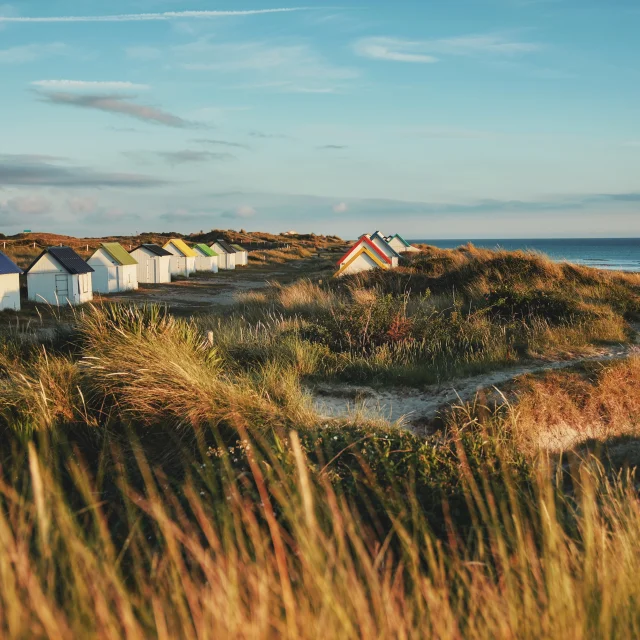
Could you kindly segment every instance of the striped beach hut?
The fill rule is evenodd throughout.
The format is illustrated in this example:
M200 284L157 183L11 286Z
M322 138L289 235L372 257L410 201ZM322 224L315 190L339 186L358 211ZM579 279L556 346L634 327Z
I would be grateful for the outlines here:
M165 244L163 248L172 254L171 265L171 275L188 277L196 271L196 261L197 255L182 239L171 239Z
M19 276L24 272L11 260L4 253L0 252L0 311L9 309L17 311L21 309L20 292L20 287Z
M391 261L392 267L397 267L399 262L400 255L391 247L384 236L378 231L377 231L369 236L370 240L375 244L378 249L388 257Z
M219 269L236 269L236 250L231 247L231 245L222 239L218 239L209 247L219 254Z
M399 254L411 252L419 252L420 250L407 242L403 237L398 234L393 235L386 238L387 243Z
M130 253L131 257L137 261L137 278L139 283L150 284L171 283L171 264L172 254L158 245L154 244L143 244L133 249Z
M248 251L241 246L237 244L230 245L237 251L236 258L236 264L239 266L248 266Z
M196 271L212 272L217 273L219 269L218 262L218 254L204 243L196 244L191 248L197 253L196 262Z
M93 291L106 294L134 290L138 289L138 262L126 250L121 244L114 242L102 244L88 260L88 264L93 267L94 271L92 278Z
M45 249L26 271L27 277L28 299L35 302L42 302L57 306L78 305L91 301L93 297L92 276L94 269L78 254L70 247L61 246Z
M360 238L357 242L353 244L337 263L339 268L335 276L338 277L374 269L390 269L392 265L390 259L365 235Z

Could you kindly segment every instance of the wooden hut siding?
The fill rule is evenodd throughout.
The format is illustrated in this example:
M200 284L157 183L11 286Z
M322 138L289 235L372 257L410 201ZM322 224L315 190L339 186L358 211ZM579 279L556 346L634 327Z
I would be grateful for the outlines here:
M391 247L383 236L377 231L369 237L370 239L380 251L386 255L391 261L391 267L397 267L399 262L399 254Z
M384 262L379 255L372 251L367 245L358 248L355 252L351 253L347 260L341 266L336 276L341 276L379 268L384 269L390 268L388 263Z
M196 271L196 254L185 244L180 240L170 240L165 244L163 248L172 254L171 263L171 275L188 277Z
M17 311L21 309L20 294L20 289L19 274L17 273L0 275L0 311L9 309Z
M139 283L150 284L162 284L171 282L171 254L157 245L142 245L129 253L138 262L137 271L137 279Z
M20 284L19 277L22 271L14 262L0 251L0 311L5 310L12 310L17 311L21 309L20 290Z
M55 306L78 305L93 300L92 275L93 269L87 265L88 271L81 273L71 273L53 256L49 252L44 252L29 269L27 273L28 299L35 302L47 303Z
M218 262L219 256L205 244L197 244L193 246L193 251L197 254L196 261L196 270L199 271L217 273L219 269Z
M112 254L107 246L100 247L87 262L93 267L94 271L92 278L93 291L106 294L129 291L138 289L138 263L129 255L124 248L119 245L119 251ZM121 252L125 254L129 260L117 258Z
M235 251L230 252L226 249L217 241L210 245L210 248L214 250L219 256L219 268L228 270L236 268L236 255L237 255Z
M411 252L419 252L419 249L411 245L398 234L394 235L394 236L387 238L388 244L399 254Z
M248 266L248 251L241 246L236 244L231 246L236 250L236 264L243 266Z

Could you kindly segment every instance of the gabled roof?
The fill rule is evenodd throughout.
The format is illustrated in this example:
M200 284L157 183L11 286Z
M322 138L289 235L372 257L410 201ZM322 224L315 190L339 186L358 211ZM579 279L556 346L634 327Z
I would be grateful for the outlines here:
M43 251L29 267L27 270L27 274L33 267L44 255L49 254L60 264L60 266L70 274L76 275L94 272L94 269L88 265L86 261L70 247L62 246L51 247Z
M342 264L359 245L363 244L371 249L375 255L385 263L391 264L390 258L386 255L364 234L357 242L352 245L344 255L339 259L337 263L338 265Z
M371 250L368 245L362 244L358 250L353 253L340 267L339 271L335 275L339 275L348 268L350 264L363 254L367 256L381 268L386 269L390 268L388 261L384 262L379 254Z
M7 257L4 253L0 252L0 275L18 274L22 274L23 272L11 259Z
M183 240L175 238L170 240L164 245L165 247L169 244L173 244L173 246L177 249L186 257L197 257L197 255Z
M386 239L382 235L379 231L377 231L369 237L373 241L377 239L379 240L386 245L394 257L398 257L399 258L400 256L388 243Z
M241 246L237 244L232 244L231 246L238 251L243 252L247 251Z
M216 241L219 246L221 246L224 251L228 254L234 254L238 252L237 250L232 247L229 243L222 239L219 239Z
M114 242L112 243L102 243L102 247L120 266L131 265L137 265L138 263L124 248L121 244Z
M218 254L205 244L204 243L194 244L194 249L198 250L203 254L208 257L217 257Z
M390 240L396 238L402 242L406 247L410 247L411 246L403 237L398 234L393 235L395 236L390 237Z
M159 257L171 256L172 254L170 252L156 244L141 244L132 251L142 248L155 255Z

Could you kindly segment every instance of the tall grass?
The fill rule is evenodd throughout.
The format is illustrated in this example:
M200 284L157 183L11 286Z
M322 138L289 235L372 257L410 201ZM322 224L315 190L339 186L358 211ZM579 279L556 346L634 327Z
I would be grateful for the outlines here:
M389 530L379 530L374 513L368 521L329 480L326 472L311 466L297 435L290 434L291 464L285 468L269 457L248 453L250 470L239 477L229 468L221 486L205 467L173 489L160 471L151 469L141 454L136 462L142 484L136 486L121 473L117 479L126 536L113 536L109 504L103 501L98 483L82 462L70 461L69 472L76 498L72 506L49 461L29 445L19 487L0 482L0 574L0 628L5 637L107 637L360 638L364 637L585 638L636 637L640 632L640 557L637 552L640 511L637 495L627 477L608 482L593 464L577 471L571 494L563 498L546 472L537 473L532 501L526 503L507 474L503 480L506 491L494 492L490 479L463 474L474 528L463 534L451 519L444 540L434 537L408 482L402 496L403 509L378 514L393 522ZM256 488L256 500L246 498L247 480Z

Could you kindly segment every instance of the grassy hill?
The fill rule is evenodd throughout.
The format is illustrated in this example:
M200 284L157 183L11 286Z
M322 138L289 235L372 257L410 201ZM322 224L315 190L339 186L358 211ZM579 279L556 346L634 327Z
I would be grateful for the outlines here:
M609 346L634 342L640 310L640 277L555 264L535 254L482 251L470 246L453 251L429 248L393 272L374 272L321 283L304 280L244 294L234 307L204 317L177 319L160 307L101 306L84 308L43 343L20 326L0 341L0 502L0 605L2 634L13 637L198 637L307 638L422 637L457 638L637 637L640 632L639 540L640 505L634 468L640 459L640 359L632 356L514 379L497 402L480 395L475 401L446 407L424 435L357 414L330 419L318 412L308 392L318 380L344 386L359 381L427 392L430 382L494 370L529 360L585 355Z

